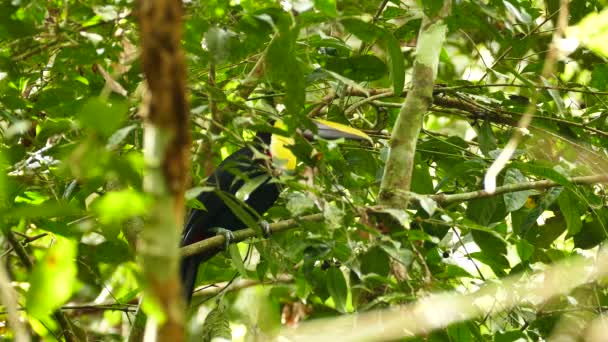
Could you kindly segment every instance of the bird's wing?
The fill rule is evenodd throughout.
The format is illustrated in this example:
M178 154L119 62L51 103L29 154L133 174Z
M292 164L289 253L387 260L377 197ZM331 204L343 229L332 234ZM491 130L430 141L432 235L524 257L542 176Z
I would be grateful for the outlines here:
M212 236L213 234L210 230L218 219L218 215L225 215L230 210L219 196L213 191L204 191L197 196L197 200L204 205L205 209L192 209L188 216L184 230L182 240L182 245L187 245ZM223 191L229 192L234 194L242 185L247 174L257 167L252 163L253 153L250 148L246 147L233 153L222 162L207 181L207 186Z

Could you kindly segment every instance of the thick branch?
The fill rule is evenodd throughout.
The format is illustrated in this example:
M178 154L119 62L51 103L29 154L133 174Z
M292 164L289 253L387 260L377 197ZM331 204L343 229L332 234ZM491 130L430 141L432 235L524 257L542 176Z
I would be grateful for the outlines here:
M205 252L208 252L216 250L221 250L225 244L225 238L221 234L181 248L181 253L182 257L186 257ZM297 227L301 221L321 221L324 217L322 213L309 215L296 219L290 219L270 224L269 228L272 233L280 232ZM253 237L259 236L259 231L249 228L240 230L234 232L234 237L233 242L240 242Z
M441 11L441 18L432 19L424 16L422 22L416 50L417 57L413 67L412 86L401 109L393 130L390 142L390 149L382 180L379 199L379 204L400 208L405 208L408 204L408 197L403 195L409 192L411 185L417 139L422 127L422 118L430 106L433 98L433 84L436 77L440 54L446 34L447 27L443 20L449 11L450 1L446 0Z

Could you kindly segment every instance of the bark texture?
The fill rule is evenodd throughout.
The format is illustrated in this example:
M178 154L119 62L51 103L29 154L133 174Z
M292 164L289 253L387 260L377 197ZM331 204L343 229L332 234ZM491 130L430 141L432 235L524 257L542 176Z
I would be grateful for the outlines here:
M175 342L184 340L184 304L182 298L178 273L179 253L179 238L183 224L184 210L184 192L187 184L190 167L189 158L190 135L188 116L189 110L186 95L186 71L183 52L181 48L182 20L183 11L181 0L140 0L138 10L141 38L141 58L148 88L148 92L144 102L144 111L146 119L144 138L144 155L145 165L144 190L151 195L153 203L141 238L139 247L145 280L145 297L142 305L149 317L144 339L154 338L159 341L171 341Z

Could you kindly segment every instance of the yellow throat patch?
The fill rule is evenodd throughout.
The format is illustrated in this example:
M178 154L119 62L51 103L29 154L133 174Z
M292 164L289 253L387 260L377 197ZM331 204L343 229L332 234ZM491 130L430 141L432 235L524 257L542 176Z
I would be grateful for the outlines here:
M287 146L294 144L294 139L292 138L273 134L271 137L270 149L270 153L272 158L273 163L281 168L281 169L290 171L296 168L297 161L295 156ZM277 120L273 126L280 129L285 130L286 128L285 124L281 121Z

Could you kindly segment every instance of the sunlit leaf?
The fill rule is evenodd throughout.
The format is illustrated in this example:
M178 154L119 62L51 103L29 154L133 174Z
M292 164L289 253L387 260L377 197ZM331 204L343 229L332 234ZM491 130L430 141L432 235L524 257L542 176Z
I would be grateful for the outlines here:
M330 267L327 271L327 287L330 294L333 300L337 310L341 312L345 312L346 302L348 293L348 289L346 281L342 272L338 267Z
M39 318L43 318L49 315L56 309L62 305L70 298L75 287L76 276L77 272L76 263L76 246L74 242L70 240L61 238L57 238L56 242L46 253L42 260L36 264L30 276L30 284L31 286L26 295L26 307L30 315Z

